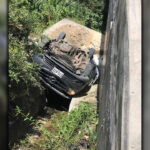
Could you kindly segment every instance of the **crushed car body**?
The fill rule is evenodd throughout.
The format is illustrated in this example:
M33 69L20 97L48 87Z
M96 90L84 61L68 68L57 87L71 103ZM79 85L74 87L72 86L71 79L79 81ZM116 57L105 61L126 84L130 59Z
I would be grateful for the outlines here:
M37 46L41 46L43 50L43 57L38 54L34 55L33 60L35 62L39 64L40 68L39 74L41 80L47 88L49 88L58 94L66 98L71 98L75 96L91 86L91 85L95 83L99 76L99 72L98 67L95 62L93 58L93 55L95 50L92 48L88 49L84 49L84 50L68 43L65 39L66 33L62 32L57 39L55 39L51 40L47 38L42 40L38 43L37 44L36 42Z

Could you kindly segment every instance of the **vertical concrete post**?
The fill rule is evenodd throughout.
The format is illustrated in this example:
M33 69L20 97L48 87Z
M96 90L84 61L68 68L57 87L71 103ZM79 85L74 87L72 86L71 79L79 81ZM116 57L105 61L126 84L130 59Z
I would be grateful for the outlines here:
M99 108L100 116L100 120L98 128L98 139L97 150L141 150L141 0L110 0L108 17L105 43L104 52L104 59L102 67L103 69L101 78L101 82L99 86L99 99L100 103Z

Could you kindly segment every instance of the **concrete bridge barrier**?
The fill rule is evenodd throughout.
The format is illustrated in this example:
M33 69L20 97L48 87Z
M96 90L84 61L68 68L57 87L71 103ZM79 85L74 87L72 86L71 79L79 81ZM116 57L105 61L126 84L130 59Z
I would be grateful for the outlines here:
M99 106L100 120L98 128L98 139L97 150L141 150L141 0L110 0L106 34L105 37L105 44L104 49L102 69L101 76L101 82L99 85Z

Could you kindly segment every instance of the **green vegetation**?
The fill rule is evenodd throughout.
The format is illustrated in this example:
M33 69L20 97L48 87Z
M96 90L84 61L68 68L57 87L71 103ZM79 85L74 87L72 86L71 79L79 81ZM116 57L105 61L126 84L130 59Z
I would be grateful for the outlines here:
M49 149L55 150L59 150L57 149L64 150L73 149L76 147L82 147L83 144L85 144L87 149L94 150L96 145L96 140L97 136L96 131L96 126L98 122L97 113L95 108L92 104L84 102L81 102L78 109L73 109L70 113L62 112L57 113L52 116L51 120L44 125L41 125L39 128L41 134L36 140L32 141L32 143L29 142L29 137L31 136L27 136L27 138L21 141L21 145L19 147L28 149L33 150L41 149L44 150L51 150ZM17 144L14 148L15 149L17 148Z
M30 125L35 125L35 121L31 115L30 114L30 113L25 114L20 108L19 106L16 106L16 114L17 118L18 116L22 116L20 117L23 118L23 121L29 121L30 123Z
M38 73L36 71L38 68L37 64L33 63L30 63L31 56L33 55L33 50L28 48L29 49L25 49L23 41L19 41L14 37L10 35L9 36L9 96L11 101L12 101L16 98L18 94L15 94L15 90L19 89L21 93L21 89L19 88L24 88L26 89L26 93L28 96L28 92L29 88L34 86L38 87L42 90L38 77Z
M19 0L21 1L14 0L10 0L9 3L9 26L10 32L17 34L17 36L25 36L29 34L31 32L36 32L38 33L43 31L43 29L50 25L51 25L64 18L71 18L77 20L88 27L92 28L99 31L102 31L103 16L104 6L104 1L102 0L101 1L95 0L92 1L88 0L58 0ZM21 35L19 35L20 33L15 33L16 30L20 31Z

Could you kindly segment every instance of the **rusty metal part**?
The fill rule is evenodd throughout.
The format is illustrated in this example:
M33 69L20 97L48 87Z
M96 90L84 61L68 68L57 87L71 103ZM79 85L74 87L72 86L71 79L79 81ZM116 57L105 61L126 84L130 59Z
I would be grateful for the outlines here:
M81 50L83 49L79 48L74 45L72 45L67 42L63 40L57 40L59 41L54 41L49 44L49 49L48 49L50 54L53 55L59 59L67 66L71 67L74 73L75 72L77 74L81 75L84 71L89 61L88 52L89 54L89 49Z

